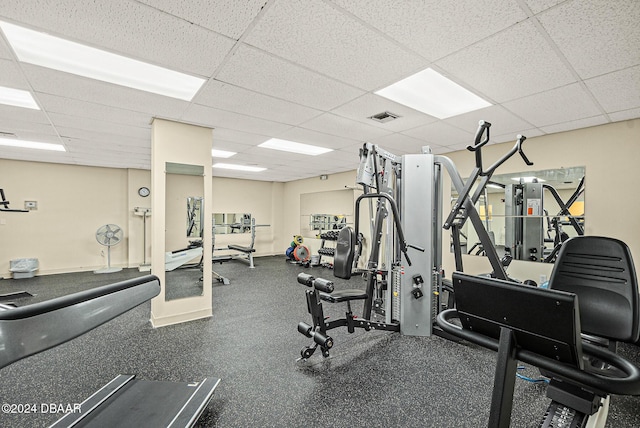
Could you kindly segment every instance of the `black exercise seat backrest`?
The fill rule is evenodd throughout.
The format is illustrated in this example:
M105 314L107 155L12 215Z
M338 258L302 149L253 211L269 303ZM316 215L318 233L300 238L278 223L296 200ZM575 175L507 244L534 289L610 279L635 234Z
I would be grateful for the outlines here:
M623 342L634 342L638 340L639 331L639 296L637 278L630 250L624 242L613 238L590 236L578 236L568 240L562 245L549 281L549 288L575 293L578 297L581 319L581 325L583 333Z
M351 278L354 255L354 247L356 239L355 233L352 228L347 226L341 229L338 235L334 256L334 276L343 279L347 279Z

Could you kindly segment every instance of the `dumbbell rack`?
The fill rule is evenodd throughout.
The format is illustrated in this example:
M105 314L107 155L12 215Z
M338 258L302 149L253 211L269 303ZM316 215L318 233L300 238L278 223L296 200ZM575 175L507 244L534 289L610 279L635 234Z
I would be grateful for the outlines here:
M321 245L318 251L319 258L318 265L322 265L322 256L329 257L334 257L335 251L335 247L326 247L327 242L336 242L338 238L338 230L332 230L330 231L324 232L319 235L321 239ZM332 262L327 264L332 265Z

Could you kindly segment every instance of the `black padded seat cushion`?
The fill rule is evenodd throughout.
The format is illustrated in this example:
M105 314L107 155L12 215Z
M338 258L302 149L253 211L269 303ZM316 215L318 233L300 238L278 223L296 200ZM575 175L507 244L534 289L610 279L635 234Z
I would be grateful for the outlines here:
M339 233L334 254L334 267L333 272L335 277L344 279L348 279L351 277L354 257L354 248L356 236L354 230L348 226L341 229Z
M228 249L234 250L246 253L250 253L255 252L255 249L254 248L246 247L238 245L230 244L229 246L228 244Z
M629 248L621 241L611 238L591 236L582 236L569 239L562 246L549 281L549 288L578 294L582 332L605 338L627 342L636 342L640 333L639 324L639 301L638 286L635 269Z
M319 293L322 300L327 301L331 303L337 303L346 301L357 300L365 300L368 296L365 290L353 289L347 289L345 290L334 291L332 294L321 292Z

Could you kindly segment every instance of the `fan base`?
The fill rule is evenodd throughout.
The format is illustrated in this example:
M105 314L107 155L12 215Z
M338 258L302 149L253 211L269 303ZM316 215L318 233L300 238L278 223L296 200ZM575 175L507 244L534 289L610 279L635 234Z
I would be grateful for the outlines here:
M111 273L118 272L122 270L122 268L120 267L109 267L105 268L99 269L93 272L96 274L98 274Z

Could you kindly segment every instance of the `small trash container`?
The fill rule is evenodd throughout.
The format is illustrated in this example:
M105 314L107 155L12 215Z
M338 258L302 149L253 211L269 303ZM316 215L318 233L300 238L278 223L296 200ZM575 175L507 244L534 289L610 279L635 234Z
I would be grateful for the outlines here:
M21 259L10 260L10 272L12 272L14 279L19 279L30 278L34 277L35 273L39 266L38 258L21 258Z

